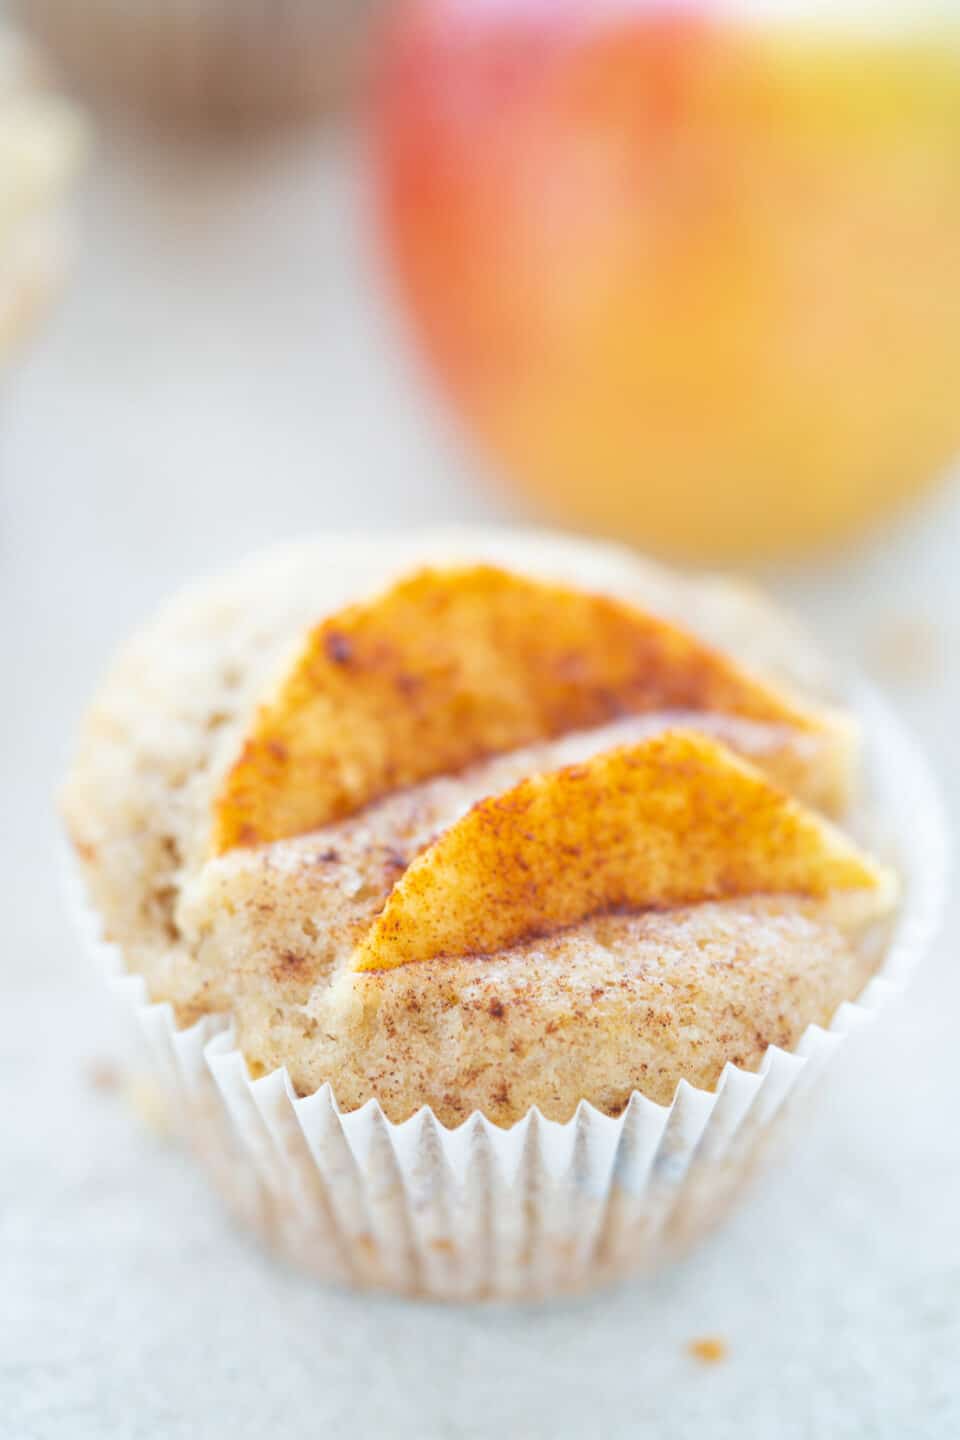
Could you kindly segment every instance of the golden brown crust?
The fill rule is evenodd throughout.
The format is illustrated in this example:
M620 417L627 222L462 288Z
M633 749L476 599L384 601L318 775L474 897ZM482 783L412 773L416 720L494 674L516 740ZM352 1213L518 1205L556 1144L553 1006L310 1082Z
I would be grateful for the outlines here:
M273 701L262 706L243 749L214 802L214 849L218 852L307 832L349 815L391 791L461 769L484 757L630 714L679 709L731 715L814 733L825 728L825 719L760 683L692 635L616 599L514 575L491 565L422 570L370 603L354 605L316 626Z

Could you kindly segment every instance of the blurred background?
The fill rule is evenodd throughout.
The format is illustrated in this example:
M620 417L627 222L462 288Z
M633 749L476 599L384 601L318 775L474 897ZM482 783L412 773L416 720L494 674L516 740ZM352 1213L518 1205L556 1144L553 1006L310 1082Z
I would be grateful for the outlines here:
M57 843L52 797L77 715L113 647L176 584L271 541L309 531L482 521L551 523L615 537L679 562L745 570L799 609L839 656L885 686L938 763L948 802L960 800L954 751L960 712L960 497L951 476L960 446L960 14L952 0L656 0L0 0L0 760L6 821L0 839L9 927L0 969L4 1104L0 1435L262 1435L265 1427L325 1422L335 1436L584 1435L741 1436L745 1416L771 1437L950 1437L960 1434L960 1185L953 1055L960 988L948 935L897 1019L874 1036L788 1172L692 1264L640 1291L533 1316L452 1315L324 1294L269 1268L223 1221L162 1139L134 1125L110 1082L113 1033L60 912L50 859ZM685 1348L703 1330L723 1336L728 1359L706 1371Z

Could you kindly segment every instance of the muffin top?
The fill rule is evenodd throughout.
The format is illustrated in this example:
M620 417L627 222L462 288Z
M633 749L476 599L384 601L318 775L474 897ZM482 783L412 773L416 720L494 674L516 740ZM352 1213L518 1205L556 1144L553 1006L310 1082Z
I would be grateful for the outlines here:
M463 534L384 542L322 541L274 552L178 599L121 654L84 725L65 800L68 828L106 932L157 998L172 1000L182 1024L210 1011L229 1011L253 1073L284 1065L300 1094L328 1083L344 1109L376 1099L393 1121L429 1104L445 1125L479 1111L507 1126L536 1104L547 1118L567 1120L583 1099L616 1114L635 1091L668 1103L680 1078L709 1088L729 1062L755 1069L770 1043L793 1047L809 1023L828 1023L840 1002L859 993L875 966L896 883L825 817L842 818L856 774L856 727L822 697L822 677L806 646L751 594L716 581L687 582L614 549L545 537Z

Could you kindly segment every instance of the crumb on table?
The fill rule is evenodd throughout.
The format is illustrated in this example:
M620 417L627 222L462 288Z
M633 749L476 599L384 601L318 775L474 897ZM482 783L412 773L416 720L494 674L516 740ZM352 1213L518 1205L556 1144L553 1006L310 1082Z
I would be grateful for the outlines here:
M165 1137L171 1133L172 1123L169 1105L163 1091L153 1078L142 1075L130 1077L125 1089L125 1099L136 1117L147 1130L160 1137Z
M104 1093L117 1091L121 1086L123 1077L119 1068L110 1059L100 1058L89 1062L86 1068L86 1076L88 1084L93 1090Z
M727 1344L722 1338L715 1336L706 1336L692 1339L688 1345L688 1351L692 1357L704 1364L717 1364L727 1358L728 1350Z

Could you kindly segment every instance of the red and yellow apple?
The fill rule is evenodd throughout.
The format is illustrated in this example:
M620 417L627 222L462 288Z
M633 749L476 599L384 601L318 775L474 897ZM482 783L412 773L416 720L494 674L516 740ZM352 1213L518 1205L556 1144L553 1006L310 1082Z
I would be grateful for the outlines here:
M373 105L378 205L389 261L431 367L493 465L558 518L684 555L729 557L798 549L852 533L938 477L960 448L960 35L747 24L718 16L716 5L595 0L412 0L399 5L385 34Z

